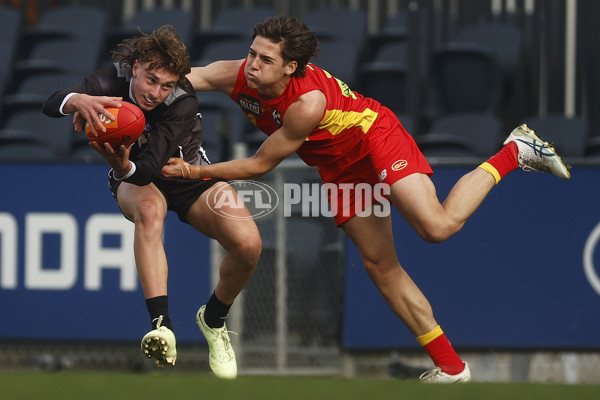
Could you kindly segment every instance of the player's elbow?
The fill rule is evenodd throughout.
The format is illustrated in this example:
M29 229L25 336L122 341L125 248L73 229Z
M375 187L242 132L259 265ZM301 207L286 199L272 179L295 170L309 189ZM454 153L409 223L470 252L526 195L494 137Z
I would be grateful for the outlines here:
M255 155L250 158L251 163L246 171L249 179L255 179L260 177L266 174L276 167L282 160L278 160L268 159L261 156L260 153L256 153Z

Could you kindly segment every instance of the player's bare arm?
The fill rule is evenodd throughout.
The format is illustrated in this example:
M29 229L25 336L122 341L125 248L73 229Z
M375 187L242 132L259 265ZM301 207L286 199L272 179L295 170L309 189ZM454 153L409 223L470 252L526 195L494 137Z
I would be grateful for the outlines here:
M110 112L106 110L106 107L121 107L122 97L98 96L93 96L81 93L77 93L67 99L62 111L66 114L70 114L75 113L73 121L75 127L75 131L79 132L83 131L82 118L90 122L92 132L97 136L96 126L100 128L103 132L106 130L100 118L100 113L111 120L116 119Z
M187 76L196 91L220 91L229 95L232 91L241 65L244 60L236 60L218 61L210 64L204 67L193 67Z
M319 91L312 91L301 96L287 110L283 126L266 139L258 150L252 157L208 165L200 166L192 166L177 158L170 159L169 164L162 168L162 175L171 178L187 178L191 179L220 178L229 180L242 179L252 179L262 176L274 168L287 157L294 153L302 144L322 119L326 104L325 96Z

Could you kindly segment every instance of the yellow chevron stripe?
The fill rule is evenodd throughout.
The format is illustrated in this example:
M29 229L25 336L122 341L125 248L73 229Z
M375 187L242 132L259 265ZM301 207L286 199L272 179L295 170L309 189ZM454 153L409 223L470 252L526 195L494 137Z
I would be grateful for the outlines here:
M324 117L319 125L319 128L329 131L334 137L350 127L359 126L363 133L367 133L379 114L368 108L362 112L358 112L337 110L327 110Z

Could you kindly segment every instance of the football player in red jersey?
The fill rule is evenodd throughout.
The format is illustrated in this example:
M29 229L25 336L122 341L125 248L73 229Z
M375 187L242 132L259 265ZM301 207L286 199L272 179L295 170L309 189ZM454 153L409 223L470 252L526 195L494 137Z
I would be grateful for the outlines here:
M294 17L274 17L256 25L247 57L241 60L215 62L205 67L193 68L188 77L196 90L222 91L238 103L248 118L268 136L252 157L204 166L193 166L174 157L163 169L164 176L176 178L201 179L209 177L227 179L251 179L265 174L294 152L308 164L317 167L324 183L339 185L337 199L330 198L331 205L337 204L336 222L358 247L366 270L390 307L416 337L433 360L436 367L420 376L423 381L445 383L470 381L470 368L457 354L435 319L430 303L399 263L392 234L390 215L379 216L372 212L361 215L353 203L355 198L342 184L389 184L389 200L423 239L429 242L441 242L458 232L494 186L510 171L519 168L549 172L565 180L570 177L569 171L552 148L538 138L525 126L518 127L512 132L499 152L477 168L463 176L455 185L443 203L438 200L431 178L432 170L413 140L392 112L375 100L362 96L324 70L308 62L318 51L317 38L304 23Z

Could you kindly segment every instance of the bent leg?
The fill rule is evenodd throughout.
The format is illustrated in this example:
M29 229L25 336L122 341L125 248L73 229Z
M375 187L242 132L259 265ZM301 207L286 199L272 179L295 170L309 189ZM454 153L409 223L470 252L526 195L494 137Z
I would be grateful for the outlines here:
M377 217L372 215L368 217L361 217L357 216L344 223L342 227L358 247L367 272L391 308L413 334L426 351L436 365L446 374L456 375L466 369L464 364L435 320L431 306L425 296L400 265L396 256L391 225L391 217Z
M355 216L340 226L359 249L364 266L368 274L392 310L415 336L421 336L433 330L437 325L430 304L424 295L400 264L397 258L391 227L391 217L377 217L373 215L366 217Z
M495 185L495 179L491 174L480 168L476 168L459 179L452 189L443 203L439 202L434 184L426 174L412 174L401 179L392 184L390 196L392 202L404 218L423 239L429 242L442 242L460 230L468 219L480 205Z
M192 206L186 216L188 223L207 236L217 240L226 251L219 270L219 278L215 290L216 297L223 303L232 304L252 275L258 262L262 249L262 243L258 229L246 206L236 208L235 205L226 205L220 208L224 213L213 212L215 199L210 197L205 191ZM223 182L215 184L223 186L219 190L223 192L232 191L233 198L237 198L237 194L229 184ZM244 204L241 200L237 204Z

